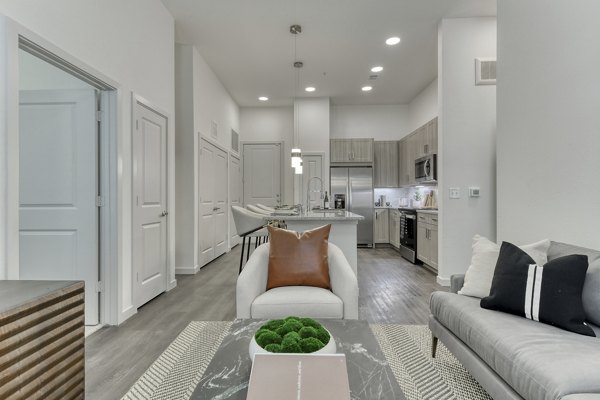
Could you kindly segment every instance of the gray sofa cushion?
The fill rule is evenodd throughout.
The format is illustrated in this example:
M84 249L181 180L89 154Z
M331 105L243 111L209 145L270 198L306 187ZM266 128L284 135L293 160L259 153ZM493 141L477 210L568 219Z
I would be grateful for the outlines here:
M548 261L552 260L556 258L571 254L582 254L588 256L589 266L583 290L582 297L583 305L587 320L597 325L600 325L600 251L580 247L558 242L552 242L548 252Z
M465 343L503 379L523 397L530 400L559 399L566 395L578 393L593 393L600 394L600 339L584 336L506 313L482 309L478 299L445 292L434 292L431 298L430 308L433 316ZM600 327L592 326L596 334L600 336Z

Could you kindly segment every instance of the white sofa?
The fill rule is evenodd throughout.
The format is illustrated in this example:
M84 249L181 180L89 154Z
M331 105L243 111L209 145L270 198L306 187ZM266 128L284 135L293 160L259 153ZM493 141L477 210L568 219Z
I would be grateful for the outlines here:
M289 286L276 288L266 291L267 283L269 252L269 242L258 247L247 262L237 281L236 296L237 318L269 319L286 317L291 315L305 317L325 319L358 319L358 287L357 278L341 250L329 242L328 249L328 257L329 271L332 290L305 286Z

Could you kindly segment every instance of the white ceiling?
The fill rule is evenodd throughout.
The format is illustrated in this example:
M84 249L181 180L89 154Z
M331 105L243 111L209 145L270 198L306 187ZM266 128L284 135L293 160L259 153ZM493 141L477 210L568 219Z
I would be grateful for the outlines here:
M297 38L297 53L304 66L301 70L299 96L306 97L330 96L333 104L407 104L437 76L437 26L442 17L496 16L496 0L229 0L162 0L175 19L177 42L195 45L237 103L241 106L279 106L292 104L294 79L293 56L293 36L288 27L294 23L302 25L303 32ZM370 67L382 64L384 70L375 81L369 81ZM387 46L384 42L389 36L399 36L402 40L398 46ZM318 89L310 95L302 89L311 84ZM361 87L367 84L374 87L368 94L361 91ZM269 96L269 102L257 101L258 96Z

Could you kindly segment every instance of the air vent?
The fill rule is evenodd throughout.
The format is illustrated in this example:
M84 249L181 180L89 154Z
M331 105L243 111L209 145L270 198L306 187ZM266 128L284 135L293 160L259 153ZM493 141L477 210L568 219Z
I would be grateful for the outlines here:
M476 71L475 84L478 85L496 85L496 59L482 58L475 58L475 73Z
M376 80L378 77L378 75L370 75L369 78L369 80Z
M232 129L231 132L231 149L236 152L239 153L239 135L236 131Z

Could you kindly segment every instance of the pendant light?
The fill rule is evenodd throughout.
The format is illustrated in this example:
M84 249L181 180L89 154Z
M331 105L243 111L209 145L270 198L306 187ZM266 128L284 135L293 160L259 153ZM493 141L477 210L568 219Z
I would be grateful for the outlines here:
M302 158L301 150L298 145L300 132L299 134L300 123L296 105L296 95L299 84L299 77L300 69L303 65L302 61L297 61L297 35L303 31L300 25L290 25L290 31L294 36L294 60L293 65L295 69L294 76L293 98L294 106L294 132L293 139L294 145L291 151L291 165L295 170L295 174L300 175L303 173Z

